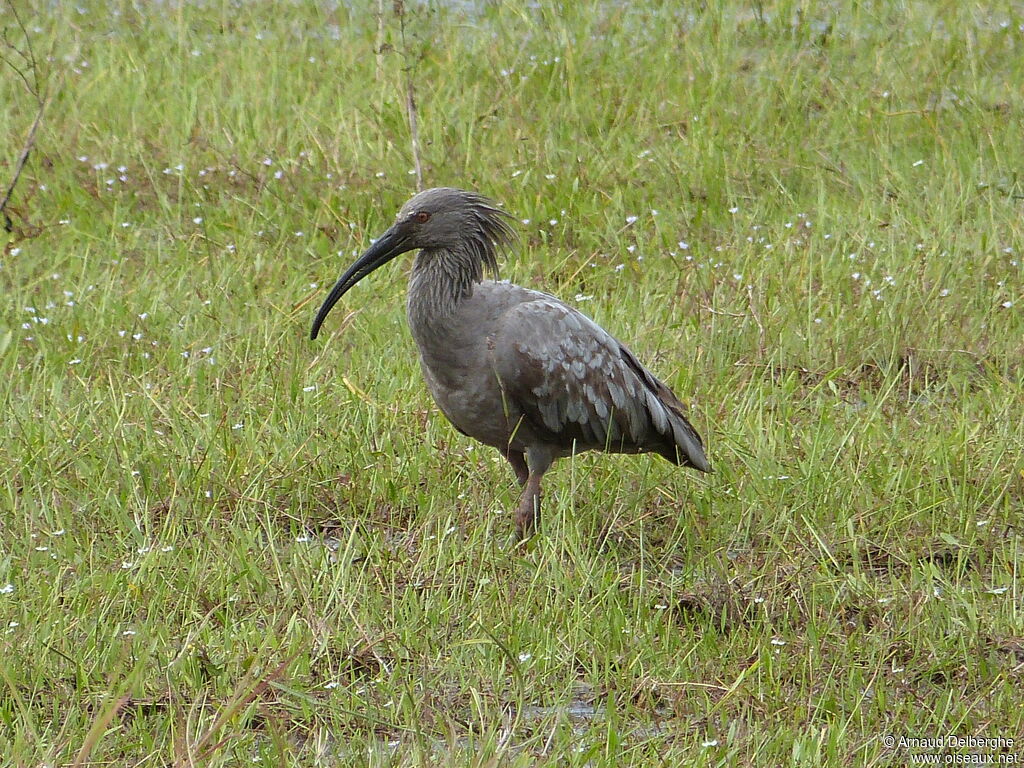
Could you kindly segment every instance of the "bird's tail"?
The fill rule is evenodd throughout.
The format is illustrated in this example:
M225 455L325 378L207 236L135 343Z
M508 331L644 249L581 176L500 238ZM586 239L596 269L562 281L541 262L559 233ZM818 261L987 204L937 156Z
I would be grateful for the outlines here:
M674 407L662 398L670 414L670 422L674 447L661 455L677 464L692 467L703 472L709 472L713 471L706 455L701 437L690 423L680 408Z
M678 465L688 466L703 472L711 472L712 468L707 458L701 437L688 420L685 414L685 406L668 387L643 366L627 348L619 345L624 358L642 380L648 389L648 398L647 407L657 432L666 438L666 443L657 452L665 458Z

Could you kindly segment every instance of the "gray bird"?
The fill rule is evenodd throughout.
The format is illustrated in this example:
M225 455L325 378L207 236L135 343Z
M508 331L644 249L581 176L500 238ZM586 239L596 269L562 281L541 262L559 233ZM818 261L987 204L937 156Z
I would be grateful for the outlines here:
M426 383L440 410L459 431L497 449L510 463L523 490L514 520L520 541L533 533L540 518L541 478L555 459L594 449L615 453L654 452L676 464L710 472L701 438L685 417L683 403L625 346L583 314L554 297L502 281L484 279L485 270L497 275L497 254L515 240L510 215L479 194L452 188L435 188L418 193L402 207L394 224L339 278L316 315L310 335L314 340L331 308L359 280L402 253L419 248L409 281L406 313Z

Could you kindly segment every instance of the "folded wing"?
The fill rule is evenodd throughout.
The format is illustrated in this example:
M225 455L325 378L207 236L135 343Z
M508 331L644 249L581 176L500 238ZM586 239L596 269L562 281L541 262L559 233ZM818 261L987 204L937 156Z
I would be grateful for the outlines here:
M522 414L535 434L550 443L571 449L575 440L576 450L599 449L624 453L655 452L674 462L704 471L710 470L700 437L685 417L683 405L671 390L646 369L626 347L584 315L550 296L517 305L507 312L491 341L494 368L505 396Z

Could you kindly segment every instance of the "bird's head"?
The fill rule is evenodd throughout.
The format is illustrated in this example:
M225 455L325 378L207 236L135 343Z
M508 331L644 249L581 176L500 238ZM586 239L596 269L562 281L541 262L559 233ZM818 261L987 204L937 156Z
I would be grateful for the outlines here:
M497 270L497 252L516 237L509 223L512 217L486 198L476 193L453 188L442 187L425 190L417 194L402 207L395 221L339 279L319 310L312 326L311 338L315 339L326 316L341 297L362 278L402 253L417 249L451 251L465 256L482 279L483 269Z

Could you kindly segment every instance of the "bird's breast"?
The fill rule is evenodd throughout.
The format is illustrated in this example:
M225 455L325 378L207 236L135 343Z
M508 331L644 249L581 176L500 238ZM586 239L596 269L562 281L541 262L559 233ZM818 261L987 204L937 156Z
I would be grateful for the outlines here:
M421 367L428 390L443 414L460 431L486 444L501 448L507 445L512 432L500 388L492 370L481 358L481 365L465 364L458 354L450 350L444 355L427 354L421 348L420 359Z
M493 364L493 335L501 317L513 302L506 294L521 290L507 284L497 284L487 281L446 316L423 317L411 310L409 314L410 329L418 349L422 372L429 391L439 408L453 425L462 432L486 444L499 448L507 447L520 414L510 412L509 404L505 402Z

